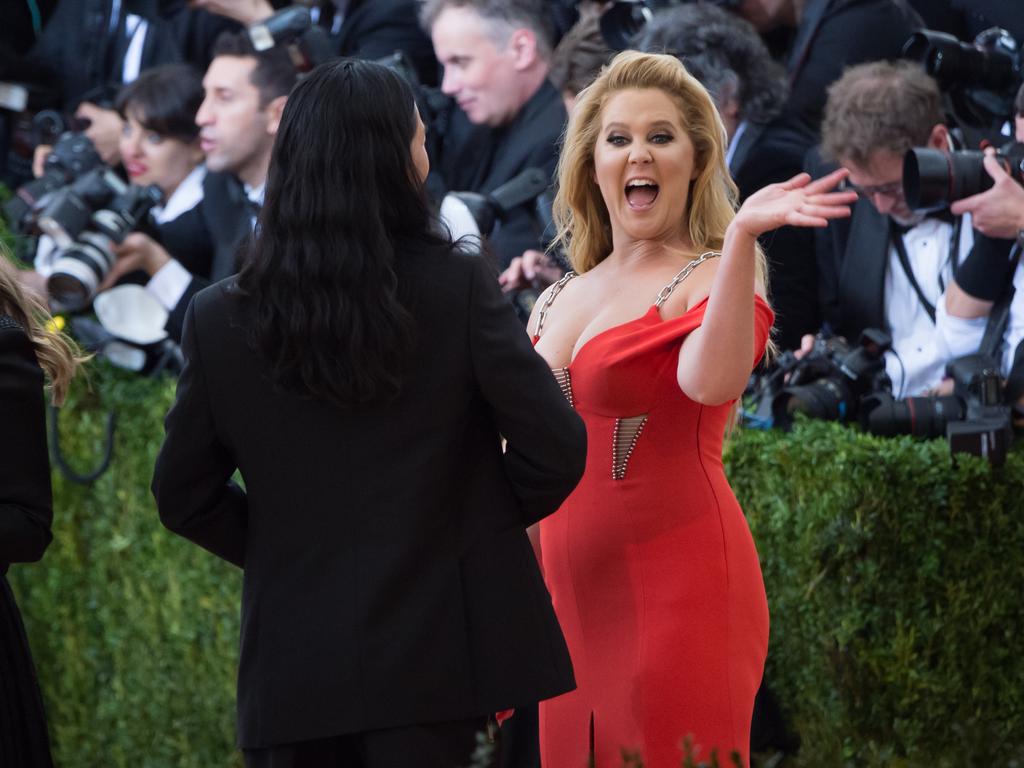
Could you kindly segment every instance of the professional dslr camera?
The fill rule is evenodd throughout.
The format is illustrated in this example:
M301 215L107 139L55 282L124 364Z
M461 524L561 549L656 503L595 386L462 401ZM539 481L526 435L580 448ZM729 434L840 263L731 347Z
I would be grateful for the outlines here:
M953 453L967 452L986 458L995 465L1002 465L1013 435L1011 409L1004 401L1001 378L997 364L990 356L978 353L954 359L947 364L946 375L954 381L954 394L946 396L913 397L896 401L889 392L880 391L865 395L860 404L860 421L863 428L873 434L884 436L907 434L923 438L948 437Z
M883 354L891 347L891 338L885 332L875 329L867 329L861 335L856 345L851 347L843 337L818 334L811 351L799 360L792 351L782 355L774 368L763 377L755 391L756 413L761 421L789 429L796 413L803 413L813 418L848 422L856 419L861 398L868 393L891 388L885 370Z
M102 161L91 141L84 134L65 132L57 141L45 162L42 176L27 183L17 189L14 195L3 207L4 215L13 231L18 234L27 232L33 224L34 212L44 197L72 182L85 173L101 165Z
M928 74L937 80L941 89L948 94L953 114L961 127L995 131L996 135L1013 110L1014 100L1024 74L1024 60L1019 43L1004 29L994 27L980 33L972 44L965 43L948 34L924 29L914 34L903 48L904 57L920 61Z
M293 5L280 10L264 21L253 24L245 30L256 52L263 51L279 46L286 50L296 70L301 73L307 73L317 65L333 58L329 42L323 30L313 24L310 9L299 5Z
M162 199L162 193L156 185L142 187L128 184L108 168L103 166L92 169L70 184L44 198L33 212L36 227L55 241L57 249L51 256L52 269L48 279L48 289L55 311L77 311L85 308L94 296L97 288L109 271L115 259L111 245L122 241Z

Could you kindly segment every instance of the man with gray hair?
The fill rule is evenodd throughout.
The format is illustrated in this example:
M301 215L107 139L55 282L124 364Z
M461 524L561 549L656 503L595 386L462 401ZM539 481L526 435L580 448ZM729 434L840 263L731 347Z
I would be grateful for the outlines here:
M529 167L536 167L553 176L559 140L566 116L561 97L547 79L555 34L550 9L544 0L425 0L419 18L432 39L436 55L444 70L441 90L457 104L432 163L434 170L431 187L435 194L450 191L488 193ZM489 240L502 269L525 251L543 246L530 204L523 204L502 222Z

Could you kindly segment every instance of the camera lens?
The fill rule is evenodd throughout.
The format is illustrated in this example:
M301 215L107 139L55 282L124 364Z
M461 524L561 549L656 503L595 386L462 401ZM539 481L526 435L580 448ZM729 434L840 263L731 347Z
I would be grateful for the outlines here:
M984 167L984 153L977 151L956 151L948 154L936 149L915 148L908 150L904 158L904 172L903 179L905 200L912 210L934 210L948 206L952 202L981 192L991 187L993 182Z
M99 284L110 270L114 260L114 255L110 249L108 240L102 235L88 231L81 234L80 239L62 251L55 261L53 270L48 279L48 291L56 307L68 311L77 311L86 307L94 296Z
M791 426L796 413L803 413L810 417L817 419L845 421L849 410L849 391L845 384L834 378L824 378L807 385L786 387L777 395L772 404L773 422L787 431Z
M915 397L897 400L887 393L875 393L865 397L861 403L861 425L870 433L881 436L891 436L905 434L927 439L946 435L946 423L961 420L964 415L964 405L957 396L927 397Z

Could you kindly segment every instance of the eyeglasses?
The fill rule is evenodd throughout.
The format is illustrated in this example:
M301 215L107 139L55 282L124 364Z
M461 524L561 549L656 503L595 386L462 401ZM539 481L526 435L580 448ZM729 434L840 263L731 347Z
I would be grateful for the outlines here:
M847 190L856 192L860 196L866 198L870 198L877 195L893 199L899 199L903 197L903 179L877 185L871 185L859 186L851 182L847 178L843 187Z

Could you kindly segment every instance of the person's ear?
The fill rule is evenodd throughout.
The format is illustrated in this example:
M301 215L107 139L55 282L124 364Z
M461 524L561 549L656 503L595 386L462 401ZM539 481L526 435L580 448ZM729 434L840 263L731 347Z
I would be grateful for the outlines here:
M518 71L522 71L534 65L538 58L538 47L535 33L528 29L523 28L515 30L511 35L507 46L513 54L513 66Z
M287 101L287 95L283 95L277 97L270 102L266 108L267 118L267 132L271 135L276 136L280 123L284 107Z
M928 139L926 147L937 149L948 153L952 148L948 128L943 124L939 123L934 126Z

